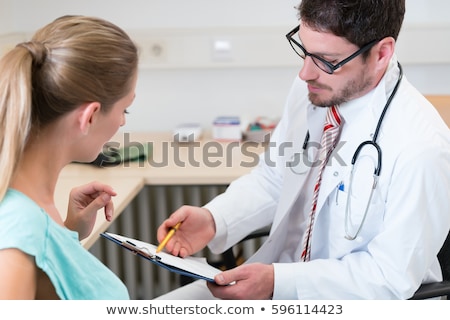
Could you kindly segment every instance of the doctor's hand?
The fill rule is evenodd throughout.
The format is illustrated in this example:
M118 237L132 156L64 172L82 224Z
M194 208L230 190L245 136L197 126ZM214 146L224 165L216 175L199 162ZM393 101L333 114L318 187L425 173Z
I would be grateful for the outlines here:
M167 234L178 222L182 222L179 228L165 246L165 250L175 256L185 257L193 254L204 248L215 235L215 223L211 214L208 209L192 206L183 206L171 214L160 226L157 231L157 240L161 243Z
M112 198L116 193L111 186L103 184L99 182L92 182L72 189L70 193L68 206L67 217L64 223L66 227L79 233L79 239L81 240L87 237L91 233L96 221L98 210L104 208L105 219L108 221L112 220L114 209Z
M231 300L260 300L271 299L274 287L274 270L273 265L270 265L258 263L252 263L250 264L245 264L218 274L214 279L216 283L207 282L207 285L212 294L217 298Z

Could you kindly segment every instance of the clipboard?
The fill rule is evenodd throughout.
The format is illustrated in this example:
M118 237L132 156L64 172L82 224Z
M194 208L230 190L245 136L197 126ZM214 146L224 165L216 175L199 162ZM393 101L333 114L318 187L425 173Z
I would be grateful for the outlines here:
M157 246L135 239L112 233L105 232L100 234L103 237L128 250L134 254L170 271L178 274L196 279L202 279L210 282L214 282L214 276L222 271L208 264L205 258L196 257L190 256L185 258L177 257L167 253L163 252L156 253Z

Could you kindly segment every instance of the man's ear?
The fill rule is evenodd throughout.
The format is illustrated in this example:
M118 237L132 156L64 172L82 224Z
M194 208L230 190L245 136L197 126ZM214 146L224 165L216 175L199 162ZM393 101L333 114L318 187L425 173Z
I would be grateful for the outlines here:
M383 69L388 65L391 58L394 54L395 48L395 39L391 37L386 37L380 41L376 47L378 48L376 57L377 61L377 62L381 67Z
M98 102L88 102L90 103L86 103L79 107L79 115L78 119L79 123L79 127L81 132L86 135L89 131L90 127L92 124L97 114L100 112L101 108L101 104Z

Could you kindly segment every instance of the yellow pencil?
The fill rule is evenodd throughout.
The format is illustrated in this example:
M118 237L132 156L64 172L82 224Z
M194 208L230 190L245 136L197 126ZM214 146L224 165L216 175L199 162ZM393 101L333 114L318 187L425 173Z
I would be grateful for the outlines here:
M164 248L167 243L179 228L181 224L181 221L175 225L175 226L170 229L166 236L163 240L158 246L156 250L156 253L159 253Z

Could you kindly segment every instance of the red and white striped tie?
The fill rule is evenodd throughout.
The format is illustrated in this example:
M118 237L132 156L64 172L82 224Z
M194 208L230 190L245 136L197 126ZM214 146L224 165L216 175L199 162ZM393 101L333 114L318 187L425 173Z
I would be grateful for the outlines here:
M309 261L310 259L311 236L315 218L317 202L323 171L328 161L329 157L337 143L342 119L338 111L338 106L333 106L328 108L323 132L321 142L321 147L319 155L319 160L321 161L318 174L314 188L312 206L309 215L309 223L305 235L303 243L303 249L301 255L301 261Z

